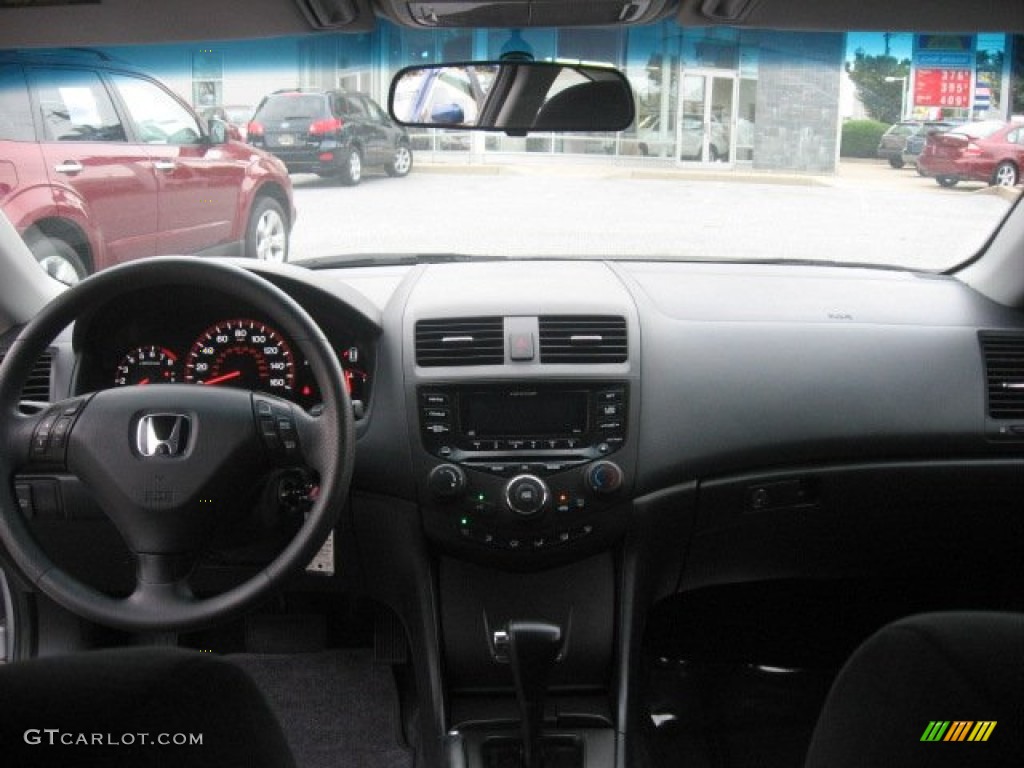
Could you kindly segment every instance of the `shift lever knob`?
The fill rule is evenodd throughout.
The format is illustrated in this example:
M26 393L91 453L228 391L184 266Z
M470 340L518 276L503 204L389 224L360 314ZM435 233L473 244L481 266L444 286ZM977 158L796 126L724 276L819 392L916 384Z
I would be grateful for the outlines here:
M509 654L522 720L525 768L540 768L542 757L540 743L543 727L544 699L551 669L558 657L562 643L562 632L559 626L543 622L527 621L512 621L508 625Z

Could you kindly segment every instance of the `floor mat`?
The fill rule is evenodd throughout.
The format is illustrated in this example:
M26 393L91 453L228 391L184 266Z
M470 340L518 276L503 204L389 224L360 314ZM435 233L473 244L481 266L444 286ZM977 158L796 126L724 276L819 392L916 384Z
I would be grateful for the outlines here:
M263 691L282 724L299 768L413 768L413 755L399 741L397 694L390 667L374 664L372 650L352 649L288 655L237 654L226 657L247 670Z

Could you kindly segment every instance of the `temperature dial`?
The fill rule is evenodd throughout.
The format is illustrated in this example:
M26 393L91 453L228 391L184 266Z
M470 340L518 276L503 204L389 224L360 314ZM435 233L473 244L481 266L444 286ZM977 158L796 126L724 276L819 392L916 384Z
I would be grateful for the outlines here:
M585 469L584 474L585 482L592 492L601 495L609 495L619 490L623 482L623 471L616 463L604 460L596 462Z
M454 499L462 495L466 486L466 478L462 469L452 464L441 464L432 469L428 477L428 488L435 497L441 499Z

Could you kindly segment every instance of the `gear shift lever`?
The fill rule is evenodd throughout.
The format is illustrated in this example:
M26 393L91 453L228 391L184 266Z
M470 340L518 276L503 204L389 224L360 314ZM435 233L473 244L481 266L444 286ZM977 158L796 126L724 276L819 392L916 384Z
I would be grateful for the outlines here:
M543 728L544 702L550 671L558 656L562 642L562 632L559 626L542 622L528 621L510 621L507 627L509 654L521 715L523 744L524 768L540 768L543 758L541 744Z

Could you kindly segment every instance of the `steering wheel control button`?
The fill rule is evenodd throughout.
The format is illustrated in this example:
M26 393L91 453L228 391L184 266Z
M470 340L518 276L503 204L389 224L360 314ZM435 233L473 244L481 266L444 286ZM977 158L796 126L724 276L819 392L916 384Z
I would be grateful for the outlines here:
M30 455L33 460L54 464L63 464L69 436L75 420L85 404L86 399L80 398L50 407L40 419L33 430L30 448Z
M548 502L549 492L546 484L539 478L533 475L519 475L511 480L506 487L505 497L510 510L524 517L531 517L543 511Z
M295 420L289 403L275 402L255 394L253 401L253 408L256 416L259 432L265 446L273 459L281 464L294 465L301 459L300 442Z
M72 421L72 417L68 416L61 416L54 424L51 434L51 449L62 449L65 445Z
M620 467L612 461L601 460L596 462L585 469L584 478L587 485L595 494L607 495L617 492L623 483L623 473Z
M433 468L429 473L427 482L429 490L434 497L439 499L452 500L462 496L466 486L466 478L462 469L452 464L442 464Z

